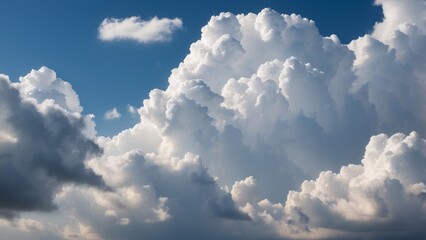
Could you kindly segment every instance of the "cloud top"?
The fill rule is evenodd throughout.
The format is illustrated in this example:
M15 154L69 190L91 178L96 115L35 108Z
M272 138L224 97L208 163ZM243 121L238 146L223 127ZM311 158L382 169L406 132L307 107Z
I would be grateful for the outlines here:
M178 18L171 19L154 17L149 20L143 20L139 17L133 16L132 17L120 19L114 18L107 18L103 20L98 29L100 39L104 41L125 40L132 40L141 43L163 42L169 40L170 40L172 33L176 30L182 28L182 20Z
M396 226L403 232L415 238L413 229L418 228L422 225L424 213L426 187L424 174L426 170L426 141L420 138L416 132L412 132L408 136L398 133L390 137L384 134L373 136L367 146L364 157L359 165L350 164L341 168L339 174L328 171L321 172L316 180L304 181L299 192L290 191L285 205L285 211L291 220L287 224L292 228L304 232L308 231L315 232L322 228L336 229L350 229L354 231L370 231L389 230Z

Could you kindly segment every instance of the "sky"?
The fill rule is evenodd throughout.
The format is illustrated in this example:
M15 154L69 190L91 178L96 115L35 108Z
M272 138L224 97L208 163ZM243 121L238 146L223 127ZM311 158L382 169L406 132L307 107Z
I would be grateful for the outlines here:
M0 6L3 12L0 18L0 29L3 33L0 50L3 56L0 60L0 72L8 74L12 81L17 81L20 76L24 76L31 70L46 66L55 70L59 77L71 83L78 94L85 112L95 115L99 134L111 136L136 123L138 119L123 113L121 121L105 121L102 117L107 110L117 107L120 112L126 112L127 105L139 106L148 95L149 91L155 88L165 89L171 70L176 67L188 53L190 44L200 38L200 28L207 23L211 16L224 12L243 13L258 12L264 8L269 7L282 13L297 13L314 20L324 36L337 34L343 42L348 42L371 31L374 23L381 20L382 16L379 6L373 6L372 1L340 1L332 0L325 3L311 0L261 1L256 0L242 1L197 1L187 0L181 3L162 0L152 2L136 1L86 1L82 0L61 2L52 0L30 1L1 1ZM179 18L183 20L183 28L174 33L172 41L158 43L140 44L130 41L104 42L98 39L98 27L105 18L124 18L139 15L143 20L156 16L164 18ZM102 86L101 91L97 86Z
M425 239L426 199L426 5L425 0L327 1L253 1L157 1L150 3L134 1L87 1L2 1L0 20L0 123L0 235L2 239L315 239Z

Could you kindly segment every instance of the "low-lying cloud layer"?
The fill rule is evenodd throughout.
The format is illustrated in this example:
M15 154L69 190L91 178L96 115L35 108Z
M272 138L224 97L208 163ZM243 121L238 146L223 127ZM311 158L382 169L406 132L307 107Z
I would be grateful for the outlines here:
M0 169L11 173L16 170L20 175L2 175L1 195L7 194L0 206L3 216L20 211L23 217L0 222L0 229L5 235L23 238L58 239L241 239L408 239L421 239L426 237L424 228L426 212L426 76L425 27L426 6L422 0L404 2L380 0L386 18L375 26L373 33L354 40L348 45L341 44L337 36L322 37L314 22L297 15L282 15L270 9L264 9L258 14L235 15L227 12L213 17L202 29L201 39L191 45L189 53L179 67L173 70L166 90L153 90L137 111L141 117L141 122L113 137L95 137L93 116L82 116L77 96L68 83L57 79L52 70L45 68L32 72L17 83L12 83L2 76L0 157L10 159L10 149L26 147L31 150L17 151L21 160L5 162ZM55 204L58 208L56 215L26 214L23 211L52 209ZM20 172L35 176L42 189L16 184L32 178ZM25 209L24 199L37 199L41 203ZM33 118L39 119L41 128L25 128ZM15 111L21 114L19 121L9 121ZM8 176L20 180L10 184ZM23 206L11 206L12 199ZM55 147L49 148L44 144L54 142ZM99 188L84 187L77 183L95 186ZM11 188L24 189L12 194Z

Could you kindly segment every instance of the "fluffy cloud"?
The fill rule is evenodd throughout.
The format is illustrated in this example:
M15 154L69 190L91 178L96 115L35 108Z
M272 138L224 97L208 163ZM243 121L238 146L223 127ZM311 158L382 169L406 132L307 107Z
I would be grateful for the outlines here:
M426 141L420 138L417 133L413 132L409 136L399 133L389 137L383 134L372 137L366 148L365 155L360 165L350 165L342 167L339 173L333 173L329 171L321 172L316 180L306 181L302 184L300 192L290 191L285 206L285 211L289 217L287 224L301 232L306 231L313 235L320 229L349 229L355 232L369 231L373 233L383 231L385 235L391 236L396 233L385 233L397 226L396 234L416 239L424 237L425 233L421 229L424 224L424 219L426 208L426 204L424 196L426 192L425 180L426 164Z
M107 120L111 120L120 118L121 116L121 115L115 107L114 108L109 110L104 114L104 118Z
M142 236L148 239L191 238L200 239L331 239L424 238L426 177L426 111L425 56L423 48L426 42L424 22L420 21L425 12L422 1L397 2L384 0L376 2L383 6L385 19L376 25L373 33L354 40L348 45L341 44L337 36L322 37L313 21L294 14L285 16L267 8L256 14L236 15L225 12L213 17L202 29L201 39L191 45L190 52L172 73L166 90L153 90L137 111L142 119L136 125L112 137L97 137L96 142L103 150L103 155L94 155L86 163L86 170L102 177L111 191L68 185L56 191L55 200L63 223L48 230L63 238L138 239ZM75 92L58 87L44 87L40 80L61 81L46 70L44 74L32 73L18 83L22 97L25 93L24 81L43 90L39 95L29 94L26 98L44 115L48 109L57 109L81 119L81 113L68 104L77 100ZM12 145L21 140L13 128L3 127L0 141ZM38 222L45 222L46 216L23 216ZM11 225L3 224L0 228L9 229ZM74 100L65 101L64 96ZM410 16L408 11L419 16Z
M29 75L20 79L19 83L12 84L6 75L0 76L0 107L1 111L0 120L1 133L0 144L0 191L1 195L0 204L0 215L9 218L22 211L53 211L57 206L54 202L55 195L64 184L84 184L101 188L106 187L101 176L97 175L85 166L85 159L101 154L101 150L98 145L84 134L86 127L86 119L79 114L81 110L75 95L69 84L56 78L54 72L44 67L37 71L33 70Z
M80 106L80 102L77 94L73 89L70 83L59 78L57 78L56 73L52 70L44 66L37 70L33 70L24 77L20 77L19 82L12 82L11 85L18 89L22 98L33 103L40 111L44 111L52 107L60 109L75 116L84 118L85 124L83 132L88 138L95 138L96 135L95 124L92 120L95 115L82 115L83 108Z
M122 19L110 18L104 19L98 29L100 39L104 41L123 40L133 40L141 43L160 42L169 40L174 30L182 28L182 20L178 18L171 19L167 18L161 18L155 17L146 21L134 16Z

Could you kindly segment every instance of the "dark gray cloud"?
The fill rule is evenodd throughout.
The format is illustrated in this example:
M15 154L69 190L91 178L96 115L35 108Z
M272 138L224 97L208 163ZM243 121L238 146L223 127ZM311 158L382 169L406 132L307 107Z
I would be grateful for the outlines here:
M210 200L210 205L215 215L216 216L227 219L239 220L243 220L247 221L251 220L250 216L249 215L238 210L232 198L231 194L227 194L220 199L215 198Z
M103 153L98 145L82 134L85 124L84 119L66 113L60 109L52 107L41 113L34 104L22 99L18 90L11 86L8 80L3 77L0 80L0 107L1 111L0 126L3 136L0 140L0 209L3 217L14 217L14 212L39 210L48 211L55 209L54 194L65 184L84 184L101 188L106 187L101 177L97 175L91 170L85 167L84 162L87 157Z

